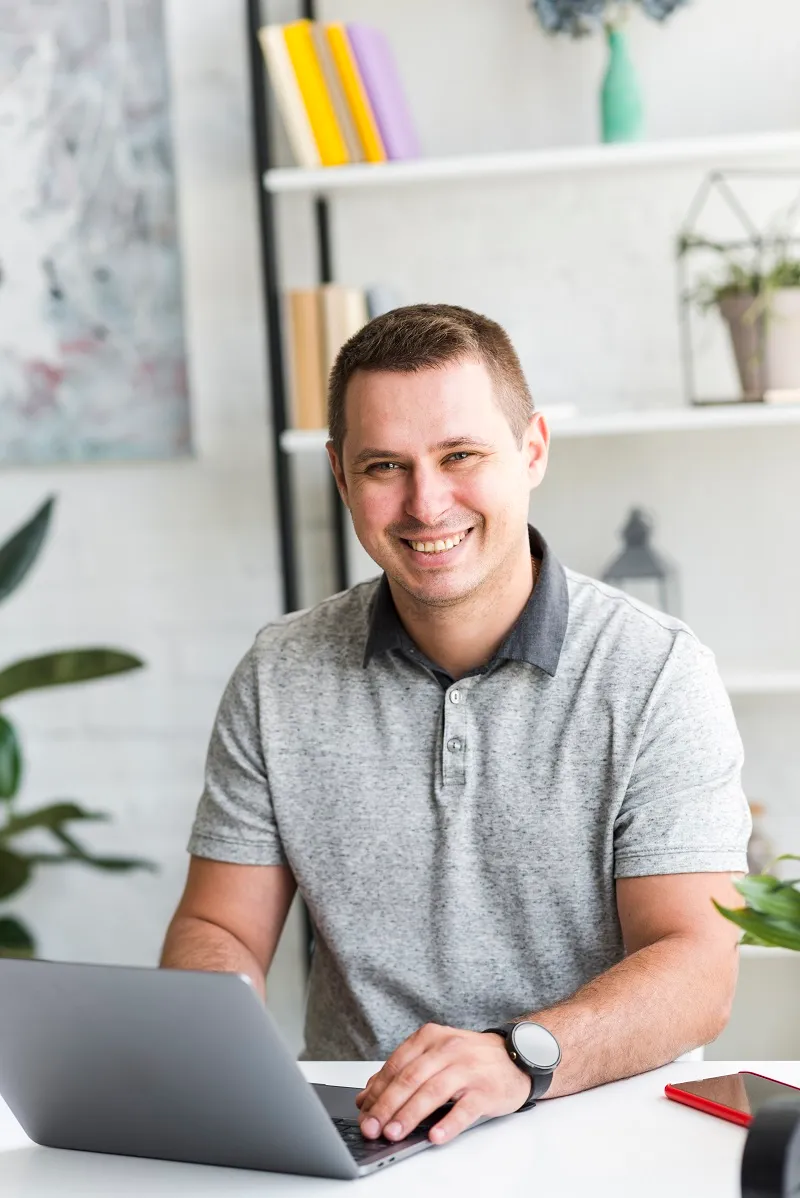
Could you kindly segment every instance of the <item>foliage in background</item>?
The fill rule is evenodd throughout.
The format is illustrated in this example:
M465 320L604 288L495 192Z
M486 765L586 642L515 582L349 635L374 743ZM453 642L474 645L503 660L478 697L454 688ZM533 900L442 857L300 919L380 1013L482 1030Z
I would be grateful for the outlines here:
M720 271L714 275L703 277L695 287L692 296L704 311L728 296L745 295L764 298L764 309L768 306L769 298L778 290L800 287L800 260L791 253L789 238L773 237L744 246L728 244L692 234L683 234L678 241L677 249L679 258L695 250L708 250L720 255Z
M36 867L75 861L100 870L115 872L152 867L149 862L137 859L91 855L73 836L67 826L77 822L103 820L106 814L86 811L72 800L60 799L34 811L19 812L15 806L23 775L23 755L13 723L0 711L0 889L0 900L7 900L28 886ZM105 647L67 650L17 661L0 670L0 702L30 690L86 681L140 668L143 661L129 654ZM0 547L0 601L6 599L24 579L39 554L49 526L54 501L51 496L24 526ZM14 915L0 915L0 956L32 956L36 950L35 938L29 929ZM46 832L54 842L55 852L28 852L18 846L16 839L36 830Z
M735 889L746 899L745 907L733 909L724 908L714 900L714 905L722 915L744 930L741 944L778 947L800 951L800 879L779 880L771 871L760 875L750 875L734 883ZM777 858L775 862L785 860L800 860L797 855L787 854Z
M553 34L567 33L574 37L588 35L606 28L618 27L629 14L631 8L638 7L649 17L658 21L664 21L678 8L686 4L689 0L531 0L531 5L546 32Z

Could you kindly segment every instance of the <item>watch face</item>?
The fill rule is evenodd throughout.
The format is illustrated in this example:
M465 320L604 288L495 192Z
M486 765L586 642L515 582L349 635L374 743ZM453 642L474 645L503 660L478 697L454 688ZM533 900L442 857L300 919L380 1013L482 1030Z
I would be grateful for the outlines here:
M513 1046L529 1065L545 1069L554 1068L560 1059L560 1051L558 1043L554 1036L542 1026L532 1022L523 1021L515 1025L512 1035Z

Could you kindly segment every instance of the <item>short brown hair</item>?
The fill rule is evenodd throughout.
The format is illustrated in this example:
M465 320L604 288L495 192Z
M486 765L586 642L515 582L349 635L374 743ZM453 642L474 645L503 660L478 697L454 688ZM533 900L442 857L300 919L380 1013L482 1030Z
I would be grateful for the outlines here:
M516 352L506 332L498 323L469 309L445 304L417 304L394 309L371 320L346 342L339 352L330 374L328 394L328 420L330 437L340 461L346 430L345 407L347 384L358 370L375 371L417 372L460 361L475 360L483 364L491 376L497 400L519 445L534 410L533 400Z

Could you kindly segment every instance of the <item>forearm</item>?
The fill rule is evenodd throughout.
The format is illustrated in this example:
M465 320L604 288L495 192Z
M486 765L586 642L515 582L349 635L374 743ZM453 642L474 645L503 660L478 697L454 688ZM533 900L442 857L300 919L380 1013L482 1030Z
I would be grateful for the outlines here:
M526 1016L542 1023L560 1042L563 1058L556 1071L547 1098L573 1093L662 1066L681 1054L713 1040L726 1024L738 968L737 949L708 951L694 938L671 935L639 950L580 989L567 1001Z
M262 997L265 997L265 979L263 970L251 952L233 935L214 923L191 916L177 916L170 925L163 948L160 962L161 968L189 969L247 974Z

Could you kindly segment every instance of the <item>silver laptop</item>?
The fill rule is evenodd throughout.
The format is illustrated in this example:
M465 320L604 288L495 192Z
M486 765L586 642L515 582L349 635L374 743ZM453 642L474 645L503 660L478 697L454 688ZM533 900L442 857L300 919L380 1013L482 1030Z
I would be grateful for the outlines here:
M432 1145L426 1132L442 1111L400 1143L363 1140L357 1122L356 1089L309 1084L282 1040L271 1017L248 979L230 974L0 959L0 1093L28 1136L38 1144L62 1148L347 1179L371 1173Z

